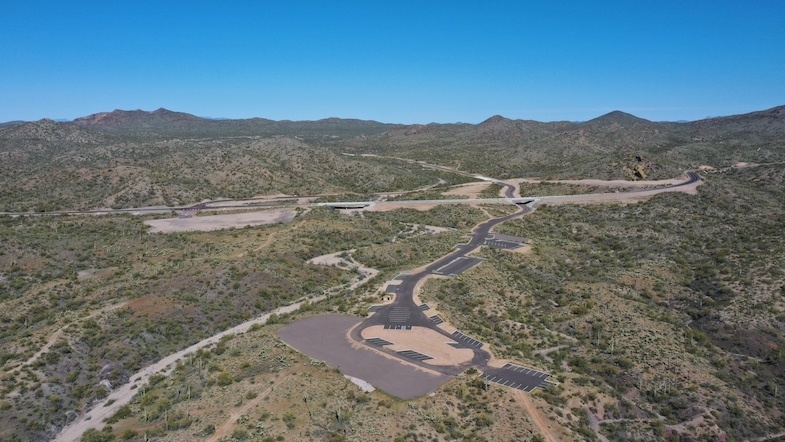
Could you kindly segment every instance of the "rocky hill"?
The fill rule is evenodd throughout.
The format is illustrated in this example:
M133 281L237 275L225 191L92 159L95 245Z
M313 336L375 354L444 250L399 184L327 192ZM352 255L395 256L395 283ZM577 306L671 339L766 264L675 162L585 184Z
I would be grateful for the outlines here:
M391 129L394 125L362 120L331 118L313 121L277 121L261 118L239 119L214 119L204 118L181 112L176 112L161 108L151 112L140 110L115 110L111 112L102 112L75 119L72 123L95 132L141 137L215 137L238 136L273 136L280 135L307 138L341 138L355 136L376 134Z
M100 135L90 132L83 129L77 125L70 123L59 123L49 119L44 119L34 122L22 122L14 124L9 124L4 127L0 126L0 142L6 142L6 144L15 141L23 144L36 143L69 142L67 143L85 144L96 143L106 139Z
M617 110L583 123L513 120L497 115L477 124L394 125L368 121L331 118L314 121L275 121L258 118L242 120L214 120L164 109L102 112L67 122L45 120L0 126L0 169L7 181L0 193L0 210L38 210L58 208L116 207L194 201L215 196L249 196L263 192L311 193L397 190L405 183L426 183L397 165L363 166L343 153L370 153L418 159L502 178L530 176L570 178L670 178L695 167L727 167L741 161L765 163L785 160L785 106L763 111L686 123L652 122Z
M747 157L757 162L785 161L785 148L782 141L785 136L785 106L742 115L708 119L685 123L652 122L618 110L585 122L540 122L525 120L513 120L496 115L478 124L438 124L405 126L350 143L345 142L335 143L345 150L349 144L354 152L372 152L413 158L461 167L476 172L492 173L499 177L544 176L571 178L592 176L598 178L629 178L624 172L644 161L651 177L666 178L686 168L694 168L707 164L716 167L728 166L740 160L739 152L750 153Z

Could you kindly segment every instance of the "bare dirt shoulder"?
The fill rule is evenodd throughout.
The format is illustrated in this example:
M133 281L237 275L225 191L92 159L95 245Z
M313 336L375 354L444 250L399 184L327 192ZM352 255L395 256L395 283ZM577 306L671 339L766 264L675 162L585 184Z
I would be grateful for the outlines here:
M697 181L687 185L676 187L643 190L632 192L604 193L600 194L590 194L568 195L541 197L537 204L561 205L562 204L582 204L605 203L633 203L648 199L657 194L668 192L682 192L692 195L697 194L697 187L702 184L702 181Z
M493 183L482 180L481 182L474 182L455 186L448 190L442 193L448 195L465 196L471 198L478 198L481 192Z
M150 233L166 233L192 231L211 231L232 228L288 222L292 221L296 215L296 210L288 209L280 209L231 214L226 214L205 216L148 220L143 223L150 226Z

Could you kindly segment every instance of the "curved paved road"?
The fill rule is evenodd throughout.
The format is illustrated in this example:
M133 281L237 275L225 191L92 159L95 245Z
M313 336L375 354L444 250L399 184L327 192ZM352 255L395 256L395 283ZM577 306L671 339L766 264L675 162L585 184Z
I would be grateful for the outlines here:
M437 366L428 364L416 359L408 358L383 346L374 346L376 349L415 364L449 375L457 375L471 366L483 372L486 379L509 379L516 378L520 380L528 376L533 383L544 373L535 372L516 375L526 369L509 365L502 368L488 366L491 354L479 347L481 343L467 339L458 339L435 324L419 307L414 301L414 292L417 285L443 267L457 259L463 258L481 246L493 227L512 219L520 217L531 212L532 208L527 204L517 204L521 209L512 214L488 220L475 227L467 244L458 245L455 250L428 265L425 269L416 273L403 275L397 279L401 281L395 290L396 295L393 303L384 306L352 330L351 336L355 341L368 343L362 336L362 330L372 326L382 326L403 329L414 327L425 327L445 336L451 341L457 341L455 347L471 349L475 354L469 363L455 366ZM666 186L659 189L676 188L694 183L702 179L697 173L689 171L687 180L681 183ZM514 187L497 180L493 181L506 187L505 194L506 198L514 198ZM634 190L620 193L637 193L646 191Z
M519 210L512 214L488 220L480 224L473 229L469 243L458 245L455 250L430 264L420 272L399 276L400 284L396 289L396 296L394 302L379 309L374 314L352 330L351 335L353 339L359 342L365 341L360 334L366 328L379 325L390 327L426 327L454 341L454 336L439 327L432 321L425 314L414 301L414 295L415 287L423 280L434 274L438 270L459 258L464 258L481 246L493 227L504 222L524 215L531 212L532 208L525 204L518 204ZM450 375L456 375L472 366L483 371L488 370L487 363L491 357L490 353L486 351L459 340L456 347L472 349L475 354L470 363L456 366L444 366L438 367L424 363L415 359L405 359L409 362ZM498 181L494 182L506 187L504 195L508 198L514 198L515 188L511 185ZM397 357L402 357L395 352L383 348L375 347Z

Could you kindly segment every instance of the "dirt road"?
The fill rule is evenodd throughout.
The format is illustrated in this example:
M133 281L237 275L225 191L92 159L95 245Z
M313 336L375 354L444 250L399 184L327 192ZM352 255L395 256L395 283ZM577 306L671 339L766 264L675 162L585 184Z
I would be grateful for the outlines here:
M69 323L59 328L51 334L49 336L45 344L34 354L24 362L12 370L10 373L15 373L24 366L28 366L35 362L38 358L44 354L57 342L64 332L73 323ZM126 305L128 301L125 301L120 303L105 307L91 312L86 316L79 319L84 320L93 318L101 314L117 309Z
M265 399L268 394L290 377L292 373L288 373L279 380L273 384L258 396L241 407L230 411L230 417L226 422L216 429L216 432L205 442L217 442L222 437L229 434L235 428L237 420L243 415L247 413L251 408L257 405Z
M557 442L560 440L551 429L546 420L534 405L529 395L519 390L512 389L512 392L516 400L520 402L525 410L529 415L542 436L546 442Z

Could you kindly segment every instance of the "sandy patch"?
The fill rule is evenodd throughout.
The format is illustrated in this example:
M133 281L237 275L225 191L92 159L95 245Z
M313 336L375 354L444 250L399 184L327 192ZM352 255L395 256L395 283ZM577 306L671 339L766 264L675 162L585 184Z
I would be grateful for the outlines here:
M469 198L477 198L482 191L492 184L491 182L484 181L482 182L477 182L464 184L456 186L447 191L443 192L444 195L449 195L466 196Z
M528 254L531 250L531 245L529 244L525 244L520 247L512 249L503 249L503 250L515 253Z
M115 267L108 268L98 269L93 268L93 269L82 270L77 272L77 280L83 280L88 279L96 277L97 278L110 276L118 269Z
M367 267L354 260L354 258L349 254L354 253L354 249L350 250L345 250L338 252L330 253L312 258L307 261L310 264L333 266L346 270L356 269L362 275L356 281L349 285L349 290L353 290L362 285L375 276L379 274L378 270Z
M354 252L354 249L346 251L341 251L315 257L308 260L306 262L311 264L333 266L343 267L347 267L351 265L354 261L348 254ZM346 254L345 258L340 255Z
M371 384L364 380L348 375L344 375L347 379L359 387L364 392L370 393L376 390Z
M335 266L347 270L356 268L363 276L357 281L350 285L348 289L352 290L360 286L379 273L379 270L367 267L356 261L350 254L356 250L354 249L346 251L341 251L312 258L306 262L311 263L309 264Z
M399 330L385 329L382 325L365 328L362 332L363 339L377 337L394 343L384 347L393 351L413 350L434 358L422 362L430 365L443 366L455 366L470 362L474 355L473 350L465 348L457 349L448 344L456 342L433 330L427 328L414 326L411 330Z
M149 233L166 233L192 231L211 231L232 228L240 228L248 226L261 225L289 222L293 220L297 212L293 209L275 209L252 212L205 216L186 218L175 218L148 220L144 222L150 227Z
M419 228L424 229L426 233L431 234L435 234L452 231L456 231L455 228L435 226L420 224L406 224L410 226L415 230Z

